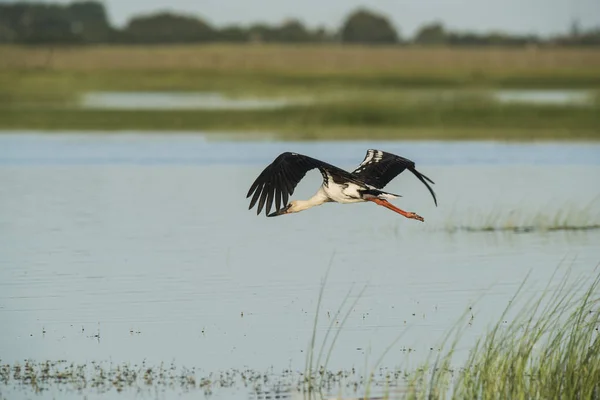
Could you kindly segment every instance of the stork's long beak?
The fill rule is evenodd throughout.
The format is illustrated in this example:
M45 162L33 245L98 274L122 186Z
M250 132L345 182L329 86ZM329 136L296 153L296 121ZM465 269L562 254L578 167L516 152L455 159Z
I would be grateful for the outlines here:
M288 213L288 209L290 208L291 204L288 204L288 205L281 209L274 212L270 214L268 214L268 217L273 217L283 215Z

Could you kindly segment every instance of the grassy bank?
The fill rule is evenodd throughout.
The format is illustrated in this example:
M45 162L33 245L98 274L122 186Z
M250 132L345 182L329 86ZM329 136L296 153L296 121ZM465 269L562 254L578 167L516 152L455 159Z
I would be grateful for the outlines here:
M584 108L565 105L503 105L490 101L485 93L497 88L542 89L581 89L600 90L600 51L587 49L468 49L337 46L209 46L134 46L62 48L0 46L0 129L97 130L165 130L257 132L271 132L284 139L501 139L512 140L579 139L600 140L600 101ZM220 111L203 110L187 111L102 110L82 109L77 106L80 96L91 91L158 91L219 92L231 96L309 98L313 103L268 110Z
M288 107L276 110L254 111L151 111L81 110L46 108L26 108L0 109L0 126L4 129L75 130L113 131L122 130L185 131L274 132L282 139L312 140L317 139L395 139L487 139L536 140L549 139L592 140L599 139L600 114L599 110L543 107L525 109L518 107L439 107L433 110L428 107L395 108L372 105L335 105L328 105Z

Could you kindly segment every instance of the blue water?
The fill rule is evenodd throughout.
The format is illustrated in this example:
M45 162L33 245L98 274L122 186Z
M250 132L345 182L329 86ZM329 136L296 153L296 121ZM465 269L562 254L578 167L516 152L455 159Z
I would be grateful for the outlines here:
M267 109L278 108L292 104L304 103L305 101L280 98L267 99L261 98L229 98L217 92L91 92L83 95L80 104L82 108L101 109L139 110L143 109L148 110L198 109L223 109L230 110Z
M547 232L543 226L561 223L577 226L600 224L600 145L589 143L408 142L326 142L214 141L200 134L98 134L18 132L0 134L0 352L1 362L60 360L84 364L93 361L182 365L201 369L203 374L235 368L251 368L261 371L303 370L321 282L327 268L331 267L318 324L318 346L349 289L352 301L366 284L366 289L343 328L329 366L333 369L369 367L400 333L405 334L381 366L411 368L423 361L469 306L475 318L465 332L455 363L459 366L473 342L497 319L529 272L525 296L536 294L550 281L560 283L564 270L552 278L557 265L569 266L574 277L595 278L600 257L600 231ZM351 169L362 160L368 148L379 148L413 159L421 171L434 180L439 203L436 208L427 190L411 175L403 174L388 185L390 191L404 195L395 204L425 217L425 223L407 220L373 204L340 205L329 204L294 215L268 219L248 210L247 189L260 171L282 151L296 151ZM465 232L452 230L458 226L480 227L532 225L541 229L528 233ZM294 200L312 195L322 180L319 172L311 171L296 189ZM62 397L51 390L43 398ZM243 390L234 398L247 398ZM215 398L232 398L215 392Z
M92 133L88 134L67 133L53 134L38 132L0 133L0 165L91 165L114 164L149 165L173 164L177 165L248 164L260 164L284 151L292 151L305 154L339 165L354 165L363 158L367 148L378 148L404 155L422 165L513 165L517 164L532 165L600 165L600 143L506 143L500 142L388 141L283 142L263 141L210 141L211 135L171 133L160 134L128 132L109 134Z

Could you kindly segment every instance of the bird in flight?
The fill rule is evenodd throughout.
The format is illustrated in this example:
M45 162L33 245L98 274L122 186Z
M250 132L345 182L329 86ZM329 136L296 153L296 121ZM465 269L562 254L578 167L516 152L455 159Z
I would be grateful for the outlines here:
M349 172L319 160L300 154L289 152L282 153L269 165L262 172L256 179L248 191L247 198L252 196L249 209L252 209L258 202L257 215L265 208L265 214L269 217L284 215L299 212L329 202L335 202L345 204L370 201L387 208L408 218L424 221L422 217L413 212L404 211L387 201L401 196L380 190L395 177L407 169L411 172L426 186L433 197L434 202L437 207L437 200L434 192L428 183L435 183L430 179L416 170L414 162L405 158L379 150L369 149L364 159L353 172ZM316 168L320 170L324 182L314 196L307 200L297 200L288 202L289 197L293 194L295 188L307 172ZM276 211L270 213L273 203Z

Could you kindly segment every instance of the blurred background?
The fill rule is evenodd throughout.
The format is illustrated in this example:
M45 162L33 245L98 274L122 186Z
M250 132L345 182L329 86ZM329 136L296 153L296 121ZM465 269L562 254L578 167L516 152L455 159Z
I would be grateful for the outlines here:
M262 1L251 6L242 2L177 2L0 2L0 129L120 130L124 129L219 132L236 132L247 138L249 133L281 139L597 139L599 134L598 89L600 85L600 19L595 1L555 0L551 7L539 1L500 3L465 0L449 4L384 1L366 3L338 1L324 5L316 1L301 3Z
M452 365L461 366L473 344L501 314L527 276L524 294L530 297L565 282L565 271L589 281L598 276L600 225L600 8L597 0L411 1L261 1L107 0L102 2L0 1L0 364L0 398L68 396L60 388L71 385L77 394L115 396L123 390L141 396L139 386L152 391L166 380L139 379L148 366L174 362L162 394L196 396L194 389L210 390L216 398L247 398L268 386L301 383L314 326L320 343L329 326L342 327L327 367L333 374L346 370L343 385L328 388L333 393L363 391L364 375L387 346L403 335L379 366L404 377L435 352L444 335L468 309L469 319ZM425 223L408 220L372 204L327 204L296 215L268 218L248 210L247 190L259 173L283 151L294 151L352 170L372 147L414 160L418 170L433 180L439 204L436 208L426 188L411 175L402 174L385 188L403 196L394 203L425 218ZM320 173L311 170L297 188L293 199L309 198L321 183ZM123 364L141 373L113 380ZM26 359L37 379L15 372ZM355 301L345 321L337 311ZM321 278L330 270L320 302ZM198 367L193 371L171 372L181 366ZM238 373L257 377L264 387ZM514 321L509 312L502 323Z

